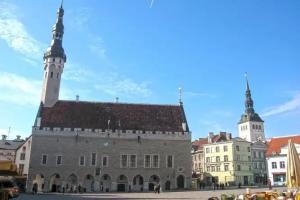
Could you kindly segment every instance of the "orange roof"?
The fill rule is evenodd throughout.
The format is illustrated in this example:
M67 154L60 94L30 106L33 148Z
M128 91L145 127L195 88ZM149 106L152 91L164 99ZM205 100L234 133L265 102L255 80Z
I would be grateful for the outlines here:
M300 144L300 135L296 135L298 136L293 136L279 137L271 138L271 139L268 143L268 148L266 154L268 156L272 155L273 153L278 154L282 151L281 150L282 147L287 145L288 144L288 140L291 139L293 143L295 143Z

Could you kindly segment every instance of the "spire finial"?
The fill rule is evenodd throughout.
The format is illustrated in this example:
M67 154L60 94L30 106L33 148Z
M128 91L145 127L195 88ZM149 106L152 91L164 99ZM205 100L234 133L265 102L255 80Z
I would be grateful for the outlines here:
M61 0L61 5L60 7L62 10L63 6L63 0Z
M179 92L179 103L181 106L182 102L182 88L180 87L178 88Z
M248 90L250 90L248 79L248 75L246 71L245 74L245 76L244 74L246 81L246 85L247 83L246 88Z

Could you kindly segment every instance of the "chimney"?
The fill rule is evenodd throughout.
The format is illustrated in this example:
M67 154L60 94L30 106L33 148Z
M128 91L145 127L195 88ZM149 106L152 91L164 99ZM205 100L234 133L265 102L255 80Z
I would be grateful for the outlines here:
M21 136L19 135L17 135L16 138L16 140L19 140L17 141L21 140Z
M232 134L230 133L226 133L226 140L228 141L232 139Z
M115 99L115 103L119 103L119 97L116 97Z
M2 134L4 135L2 135L2 140L6 140L7 139L7 135Z
M212 141L214 134L213 132L209 132L208 137L208 143L212 143L214 141Z
M76 95L76 102L79 102L79 95Z

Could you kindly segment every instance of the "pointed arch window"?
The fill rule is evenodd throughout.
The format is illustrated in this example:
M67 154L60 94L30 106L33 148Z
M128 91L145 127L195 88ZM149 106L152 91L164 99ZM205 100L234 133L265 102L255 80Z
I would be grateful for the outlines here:
M51 72L50 77L53 78L53 72Z

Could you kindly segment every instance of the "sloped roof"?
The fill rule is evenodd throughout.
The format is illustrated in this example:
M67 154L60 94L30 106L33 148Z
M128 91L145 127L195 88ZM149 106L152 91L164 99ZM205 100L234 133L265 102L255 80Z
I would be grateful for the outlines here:
M280 137L270 138L272 139L268 142L268 146L266 154L267 156L271 156L273 153L278 154L282 151L281 150L282 147L287 145L290 138L294 144L295 143L300 144L300 134L296 136L293 136Z
M24 140L0 140L0 149L5 150L15 150L21 145L24 143Z
M184 131L182 124L184 122L186 123L184 110L182 105L162 105L140 104L112 103L73 101L59 101L52 107L43 107L39 112L38 117L41 117L41 127L48 127L77 128L100 129L111 129L134 130L157 131L165 131L180 132ZM185 131L189 131L187 123Z

